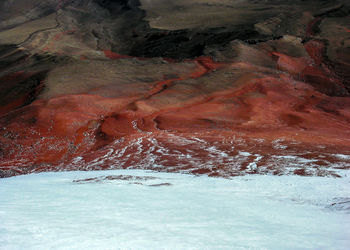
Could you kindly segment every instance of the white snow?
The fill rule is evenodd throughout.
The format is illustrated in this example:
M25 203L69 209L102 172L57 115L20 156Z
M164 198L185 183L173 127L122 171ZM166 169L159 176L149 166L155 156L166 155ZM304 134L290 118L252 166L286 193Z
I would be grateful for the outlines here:
M336 157L344 160L350 160L350 155L339 154L335 154Z
M0 249L350 249L350 213L349 209L350 185L350 176L338 178L287 176L268 176L250 175L228 179L133 170L113 170L108 171L46 173L0 179ZM90 181L72 182L80 179L101 177ZM105 176L118 176L112 180L108 180ZM138 176L151 176L156 178L138 178Z
M239 151L239 155L248 157L249 156L252 154L248 152L243 152Z

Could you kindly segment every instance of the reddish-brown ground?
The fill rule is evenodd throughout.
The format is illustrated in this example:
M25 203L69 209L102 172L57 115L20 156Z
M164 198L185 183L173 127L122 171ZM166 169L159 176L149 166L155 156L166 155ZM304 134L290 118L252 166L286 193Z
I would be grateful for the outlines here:
M140 72L130 71L107 83L95 88L82 87L69 94L52 94L44 98L39 98L30 104L23 107L28 97L23 94L1 108L0 155L0 175L6 176L46 171L110 169L123 168L141 168L229 177L248 173L293 174L302 175L341 176L341 169L350 169L350 100L348 90L344 84L345 80L329 64L325 57L325 44L316 38L304 43L298 42L299 49L305 51L304 56L291 55L267 42L253 46L232 43L217 61L207 56L180 62L169 60L161 61L170 71L159 79L136 78L138 74L143 74L143 69L156 71L160 64L152 59L136 58L117 54L111 51L103 51L105 65L118 60L118 67L140 67ZM14 86L30 73L18 73L0 79ZM240 57L226 57L231 47L239 51ZM101 81L110 73L96 71ZM117 85L121 78L126 81L130 81L129 85ZM312 36L312 28L307 27L308 36ZM97 69L86 64L91 73ZM84 61L90 61L89 57L81 56ZM80 80L78 71L75 77Z

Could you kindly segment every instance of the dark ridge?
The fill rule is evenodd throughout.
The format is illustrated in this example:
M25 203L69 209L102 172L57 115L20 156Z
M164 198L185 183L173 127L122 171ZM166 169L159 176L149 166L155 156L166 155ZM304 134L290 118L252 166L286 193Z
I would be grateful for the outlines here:
M0 85L0 96L2 97L0 102L0 106L5 106L17 99L23 100L21 104L14 108L18 108L27 105L34 101L36 97L40 92L40 85L44 79L46 79L48 71L43 71L45 72L40 72L28 75L29 76L23 75L18 75L14 74L13 76L6 76L1 79L0 77L0 81L3 80L8 84L4 85L4 84Z
M340 4L333 7L329 8L319 12L314 15L316 17L344 17L349 16L350 12L350 8L342 4Z
M319 34L321 31L319 27L321 23L323 20L323 18L319 18L314 24L311 29L311 30L314 34L315 35Z
M282 36L276 36L270 37L270 36L266 38L254 39L248 39L243 41L248 44L253 45L261 43L268 42L266 41L278 40L284 37Z
M17 65L29 56L29 53L26 52L22 50L18 50L18 46L12 44L10 45L1 45L0 48L0 78L3 74L3 71Z
M96 3L103 8L107 9L111 14L119 14L125 11L131 10L131 8L129 5L129 0L94 0L95 4Z
M7 56L8 53L10 53L18 48L18 46L14 44L0 44L0 59Z
M69 57L46 54L34 54L32 55L27 51L23 49L19 49L17 45L10 44L0 46L0 97L1 95L0 104L0 115L18 108L28 105L34 101L44 88L44 81L47 77L49 71L58 66L66 63L71 60Z
M145 57L149 58L156 57L163 57L177 59L182 59L198 57L203 55L206 47L219 47L227 44L236 39L254 41L258 41L267 38L255 30L253 24L237 26L195 29L173 30L174 31L151 28L148 22L143 20L146 15L145 11L139 8L140 4L138 0L93 0L93 3L107 12L94 12L98 15L72 13L72 18L75 18L84 32L88 36L87 40L92 41L97 40L97 49L104 50L111 50L116 53L138 57ZM101 16L102 13L110 13L106 16ZM85 0L80 0L81 2L86 4ZM84 8L88 8L85 4Z
M130 48L129 55L140 57L163 57L177 59L182 59L198 57L204 55L204 49L209 46L212 47L219 47L224 46L233 40L237 39L255 41L263 40L262 36L251 26L240 26L242 27L222 28L210 28L202 30L183 30L169 31L153 29L146 33L146 35Z

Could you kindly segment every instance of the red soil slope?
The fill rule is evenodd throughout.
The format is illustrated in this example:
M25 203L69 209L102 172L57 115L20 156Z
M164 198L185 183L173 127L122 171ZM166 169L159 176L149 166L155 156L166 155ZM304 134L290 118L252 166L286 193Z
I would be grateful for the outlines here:
M141 168L165 171L177 171L227 177L249 173L294 174L302 175L341 176L341 169L350 169L350 99L346 81L325 57L326 45L319 39L314 38L309 25L307 26L308 41L290 42L290 37L284 37L277 41L269 41L255 45L233 42L222 51L216 53L216 60L210 57L201 57L185 61L163 60L163 64L170 66L171 72L160 79L136 78L142 71L122 74L109 83L95 88L84 87L74 93L52 95L48 98L40 98L25 107L17 108L24 104L27 97L21 95L8 105L1 107L0 156L0 174L6 176L45 171L108 169L123 168ZM117 60L121 65L132 65L151 66L156 73L159 62L152 59L124 56L105 50L105 65ZM15 85L23 78L29 77L30 73L17 72L0 80ZM303 56L297 56L278 46L279 42L304 52ZM127 87L116 84L121 79L125 80L136 79ZM101 80L110 73L96 71ZM86 64L92 72L97 69ZM84 56L84 61L94 60ZM178 70L183 66L187 70ZM315 19L311 25L319 21Z

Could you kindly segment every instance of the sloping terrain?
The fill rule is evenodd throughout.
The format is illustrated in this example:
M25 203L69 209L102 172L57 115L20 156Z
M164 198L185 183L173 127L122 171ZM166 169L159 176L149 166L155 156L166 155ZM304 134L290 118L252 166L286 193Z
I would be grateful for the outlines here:
M201 0L168 2L164 0L117 0L16 1L5 0L0 5L0 176L4 177L32 172L128 168L140 168L228 177L250 173L282 175L287 174L329 176L342 176L342 169L350 169L350 5L345 1L255 1L251 0L233 1Z

